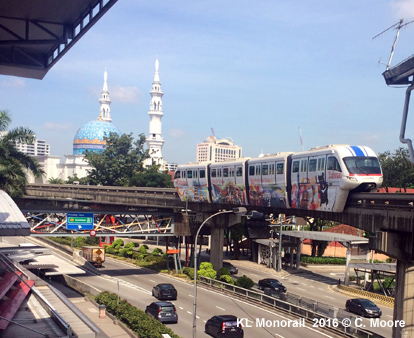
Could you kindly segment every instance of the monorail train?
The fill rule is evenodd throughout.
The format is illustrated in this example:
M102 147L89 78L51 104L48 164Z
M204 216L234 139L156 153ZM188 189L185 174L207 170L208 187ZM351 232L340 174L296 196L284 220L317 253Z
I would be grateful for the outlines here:
M382 172L378 158L372 149L364 146L336 145L330 145L296 153L279 153L256 158L242 158L235 160L215 163L205 162L184 164L178 166L174 176L174 184L182 201L257 206L315 210L334 212L343 212L349 191L373 191L382 185Z

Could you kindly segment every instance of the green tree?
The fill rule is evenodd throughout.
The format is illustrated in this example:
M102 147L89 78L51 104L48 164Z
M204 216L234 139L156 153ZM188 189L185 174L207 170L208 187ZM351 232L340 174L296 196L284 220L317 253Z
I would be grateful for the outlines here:
M174 187L171 176L166 172L159 172L159 165L152 165L144 171L136 174L132 177L130 182L131 186L142 187L153 187L166 188L170 188Z
M63 184L65 183L63 179L59 178L52 178L54 177L48 179L48 181L49 184Z
M16 148L16 142L25 143L32 143L34 140L34 132L27 128L20 127L9 130L8 129L11 122L11 117L9 113L5 111L0 111L0 132L7 132L0 136L0 189L4 190L10 197L15 198L23 196L27 182L27 171L31 172L35 178L41 177L44 173L38 161L32 157L23 153Z
M387 151L378 155L379 160L383 171L383 182L382 186L386 189L390 187L405 189L414 187L414 167L410 162L408 149L400 147L392 153L391 151Z
M115 133L111 133L107 138L105 135L106 147L102 152L85 151L85 158L93 168L89 172L87 176L89 184L95 185L118 186L129 186L131 177L144 170L143 162L148 156L148 151L144 151L145 137L142 133L134 144L132 134L124 134L120 136Z

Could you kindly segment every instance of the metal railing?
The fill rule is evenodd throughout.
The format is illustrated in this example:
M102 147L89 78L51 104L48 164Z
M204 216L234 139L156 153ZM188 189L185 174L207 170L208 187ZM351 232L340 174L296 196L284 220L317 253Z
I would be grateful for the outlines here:
M326 328L341 334L345 334L348 336L362 338L382 338L384 337L374 333L360 328L356 323L357 317L351 315L346 311L335 308L332 306L290 293L273 292L269 289L265 289L264 293L257 291L243 288L203 276L199 276L199 282L208 286L247 300L259 302L265 305L287 312L292 315L299 316L314 323L332 323Z

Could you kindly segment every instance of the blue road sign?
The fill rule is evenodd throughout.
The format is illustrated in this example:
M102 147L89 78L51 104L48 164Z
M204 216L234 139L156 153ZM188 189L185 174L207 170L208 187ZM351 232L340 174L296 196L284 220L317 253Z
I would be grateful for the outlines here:
M93 222L94 218L94 214L92 213L67 213L67 221L66 225L67 230L93 230L94 228Z

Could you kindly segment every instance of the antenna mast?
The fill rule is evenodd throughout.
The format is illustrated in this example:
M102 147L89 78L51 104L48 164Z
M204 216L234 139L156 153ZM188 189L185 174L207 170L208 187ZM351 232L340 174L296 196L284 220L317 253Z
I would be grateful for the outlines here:
M215 133L213 128L211 127L212 134L215 138Z
M414 20L406 23L403 23L404 19L400 19L400 21L378 34L372 38L373 40L384 33L395 27L397 30L397 31L394 42L392 46L390 57L388 62L386 66L386 70L388 70L392 59L395 48L399 35L401 28L402 28L414 22Z
M304 151L303 143L301 131L301 129L299 126L299 132L301 147L302 151Z

